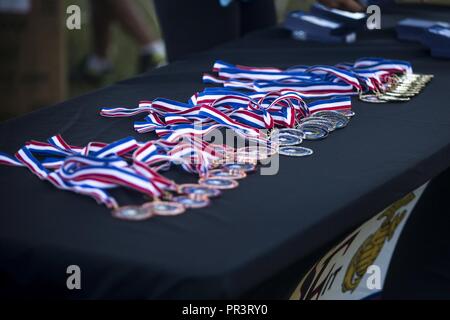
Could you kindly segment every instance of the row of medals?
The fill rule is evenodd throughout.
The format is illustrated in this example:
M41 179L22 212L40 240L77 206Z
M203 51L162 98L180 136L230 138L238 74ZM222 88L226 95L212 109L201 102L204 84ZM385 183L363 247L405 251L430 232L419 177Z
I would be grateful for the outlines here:
M217 163L215 168L209 171L207 175L199 179L198 184L185 184L177 186L175 194L168 192L160 199L154 199L153 201L140 206L129 206L121 207L113 211L113 216L120 219L139 221L156 216L173 216L181 214L187 209L203 208L210 204L210 199L220 196L223 190L232 189L238 187L238 180L243 179L249 174L255 171L258 161L266 159L277 153L281 155L296 157L303 157L313 155L313 150L300 146L303 140L318 140L326 138L334 130L344 128L355 113L350 110L344 111L321 111L301 120L295 127L276 130L269 134L271 145L260 147L251 146L230 151L225 159ZM433 75L406 74L399 76L394 76L389 82L385 91L360 94L359 98L363 101L373 103L404 102L419 94L432 79Z
M344 111L321 111L299 121L294 128L286 128L272 131L269 135L270 139L270 145L260 146L248 146L235 150L231 148L227 154L226 158L216 163L215 168L211 170L204 176L200 178L197 184L188 184L178 185L176 192L166 192L161 199L157 199L140 206L126 206L115 209L112 214L116 218L135 221L145 220L155 216L174 216L184 213L186 209L202 208L208 206L212 198L219 197L224 190L237 188L239 184L238 180L245 178L249 174L255 172L258 162L266 159L277 153L281 155L296 157L303 157L313 155L313 150L299 146L304 140L318 140L326 138L332 131L346 127L350 119L355 113L349 109Z
M385 91L381 92L378 91L366 94L361 93L359 97L361 101L372 103L404 102L409 101L413 97L419 94L433 78L433 75L417 74L404 74L406 75L396 76L392 77Z

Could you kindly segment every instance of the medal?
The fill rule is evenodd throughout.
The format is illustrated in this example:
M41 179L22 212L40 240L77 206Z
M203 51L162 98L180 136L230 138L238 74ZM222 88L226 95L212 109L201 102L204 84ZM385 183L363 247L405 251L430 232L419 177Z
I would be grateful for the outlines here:
M334 123L336 128L339 129L345 127L349 122L348 118L341 114L337 112L333 111L319 111L321 112L314 113L312 117L319 117L327 119L333 122Z
M378 97L377 95L373 95L361 94L359 97L360 100L364 102L375 103L387 103L387 100L383 100Z
M297 135L293 135L288 133L276 133L276 134L272 136L272 139L276 141L280 146L286 146L297 145L302 143L303 139Z
M316 124L310 123L304 123L299 126L299 127L304 133L304 139L307 140L318 140L326 138L328 135L328 131L324 128L323 127Z
M304 135L304 132L301 130L293 128L283 128L278 130L278 134L288 134L292 135L297 136L303 139Z
M306 118L301 122L304 123L315 124L324 128L329 132L331 132L335 130L336 128L335 124L331 120L325 119L327 118L317 117L312 116L307 118Z
M223 168L227 170L236 170L248 173L256 170L256 166L254 164L250 163L228 163L223 165Z
M139 132L155 131L162 139L140 142L132 138L126 138L111 144L91 143L83 148L67 144L58 136L53 137L46 143L28 143L13 157L0 156L0 162L16 166L25 166L41 179L49 181L58 188L86 195L111 208L118 208L117 201L107 191L114 188L126 188L140 192L156 200L141 206L129 206L115 209L112 216L129 220L143 220L155 215L170 216L180 214L188 207L200 207L209 203L209 197L220 195L220 189L232 189L238 186L237 180L254 170L257 161L269 158L279 150L281 155L301 157L313 154L313 150L297 146L303 139L312 140L324 139L332 130L345 127L352 115L350 96L358 92L362 101L374 103L386 103L392 101L407 101L422 91L432 79L431 75L412 74L412 65L406 61L371 58L363 58L351 63L344 63L333 66L299 66L284 70L273 68L248 68L219 61L213 66L219 77L204 75L207 81L223 84L226 88L218 90L209 89L196 93L185 103L162 98L140 103L137 108L112 108L102 109L101 114L109 117L133 116L141 113L146 115L143 121L135 122L135 129ZM229 128L249 141L264 142L262 146L240 148L236 151L223 145L213 145L194 137L204 135L223 127ZM175 182L164 177L160 172L174 164L178 165L187 172L202 175L198 185L184 185L176 189L184 195L159 201L158 197L174 191ZM287 127L273 134L279 143L269 143L261 128ZM44 159L49 152L55 156L54 160ZM233 91L234 89L249 89L254 92ZM218 170L210 170L212 166L217 166ZM346 109L337 112L329 109ZM295 124L299 124L297 128L289 129Z
M395 102L405 102L410 100L410 98L408 97L401 97L391 96L384 94L382 94L378 97L382 100L390 101Z
M205 196L209 198L213 198L218 196L221 194L220 190L196 184L183 184L185 185L180 185L178 188L178 192L182 194L190 195L194 195Z
M186 208L193 209L203 208L209 205L211 203L210 202L209 198L205 196L201 197L182 196L178 196L173 198L173 202L174 201L182 205Z
M217 178L206 177L199 180L199 184L205 186L216 189L234 189L234 188L238 187L239 183L236 181L231 179Z
M123 206L125 207L120 207L116 209L112 212L112 216L119 219L133 221L140 221L148 219L153 216L153 212L147 208L145 208L141 206Z
M279 152L280 156L281 155L296 157L300 157L309 156L313 154L313 150L312 149L296 146L288 146L284 147L280 147Z
M343 115L348 118L350 118L354 116L355 116L356 113L354 111L350 110L338 110L337 112Z
M268 146L248 146L250 147L245 147L238 149L236 153L236 157L238 162L248 162L264 160L275 154L276 154L277 150L275 148Z
M391 91L387 91L389 92L385 92L384 95L398 97L413 97L417 95L414 93L403 92Z
M207 176L211 178L219 178L237 180L242 179L246 177L246 173L242 171L238 170L228 170L228 171L220 169L215 169L217 170L212 170L208 172Z
M181 214L185 212L185 210L184 206L176 202L156 201L155 201L143 205L143 208L147 209L152 212L153 212L154 215L163 216L175 216Z

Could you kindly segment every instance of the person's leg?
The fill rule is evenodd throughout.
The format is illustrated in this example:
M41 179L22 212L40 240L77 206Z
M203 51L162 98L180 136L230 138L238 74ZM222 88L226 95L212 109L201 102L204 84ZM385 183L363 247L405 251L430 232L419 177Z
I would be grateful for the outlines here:
M107 58L107 54L109 46L110 38L110 29L113 17L106 2L93 0L91 3L92 12L91 15L91 20L93 33L92 34L92 45L95 55L102 58Z
M192 53L208 49L222 43L235 39L239 36L239 12L238 4L234 2L226 7L221 7L218 0L177 1L175 0L155 0L155 6L165 42L167 55L169 61L174 61Z
M135 0L100 0L108 5L115 18L121 25L124 30L131 36L135 39L140 46L144 46L159 39L152 33L150 28L144 17L137 6Z
M274 0L256 0L252 1L240 1L241 13L241 35L251 32L255 30L267 28L276 25L276 10Z
M153 34L149 25L137 6L135 0L102 0L108 5L115 19L119 22L121 26L130 36L134 38L140 47L139 72L143 72L155 67L164 55L164 44Z
M91 34L92 48L93 52L86 57L81 66L81 72L86 79L94 81L100 81L101 76L102 77L112 69L112 65L108 59L108 52L110 40L110 30L113 19L113 17L109 7L106 2L92 0L90 1L91 7L91 13L92 35Z

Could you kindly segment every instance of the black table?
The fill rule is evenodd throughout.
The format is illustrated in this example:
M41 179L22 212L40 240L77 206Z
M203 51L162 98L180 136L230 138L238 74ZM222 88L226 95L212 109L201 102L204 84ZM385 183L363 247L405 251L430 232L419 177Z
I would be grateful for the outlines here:
M0 150L13 153L29 139L44 140L59 132L72 144L83 145L92 140L110 142L129 135L145 140L153 138L151 134L138 135L132 131L132 119L107 119L99 116L100 106L135 106L139 100L164 97L185 101L195 92L202 90L201 73L209 70L216 59L247 65L286 67L297 64L333 64L366 56L411 60L416 72L434 74L435 78L423 93L408 103L375 105L353 101L356 116L347 128L334 133L324 141L307 143L315 149L314 156L302 159L282 157L278 174L274 176L253 175L243 181L238 189L227 192L209 208L192 211L176 218L156 218L140 223L124 222L112 218L108 210L87 197L57 190L46 182L42 182L25 169L0 167L1 204L0 227L0 296L17 296L71 298L233 298L242 297L298 261L315 254L394 201L442 172L450 166L450 61L432 59L424 48L415 43L400 43L395 38L392 30L372 31L352 46L303 43L290 40L288 32L276 28L255 33L243 39L191 57L155 71L0 124ZM66 267L73 264L79 265L82 271L82 290L69 291L66 287ZM130 192L121 191L116 193L122 203L140 203L143 198ZM172 176L182 181L194 181L182 172L172 172ZM273 293L266 291L265 297L274 297Z

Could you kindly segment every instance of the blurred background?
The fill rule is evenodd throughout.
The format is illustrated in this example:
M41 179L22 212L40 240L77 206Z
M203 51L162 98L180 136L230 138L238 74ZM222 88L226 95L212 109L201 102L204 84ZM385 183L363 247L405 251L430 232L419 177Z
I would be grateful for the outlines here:
M86 70L86 64L93 62L94 67L102 66L101 62L88 60L92 51L93 23L91 18L95 9L91 2L101 3L101 0L0 0L0 82L0 94L2 98L0 110L0 121L28 113L39 108L52 105L58 102L133 76L142 71L138 67L141 47L135 37L120 23L116 22L111 24L108 53L108 59L111 65L106 66L107 72L102 72L100 77L92 77ZM132 0L133 4L149 30L154 43L158 42L158 53L146 71L165 64L164 48L153 0ZM280 22L287 11L295 9L307 9L313 0L276 0L277 17ZM69 15L66 11L70 5L78 5L81 10L81 29L69 30L66 26L66 20Z

